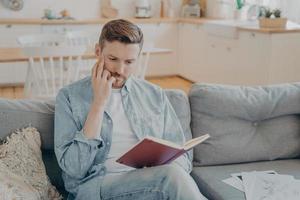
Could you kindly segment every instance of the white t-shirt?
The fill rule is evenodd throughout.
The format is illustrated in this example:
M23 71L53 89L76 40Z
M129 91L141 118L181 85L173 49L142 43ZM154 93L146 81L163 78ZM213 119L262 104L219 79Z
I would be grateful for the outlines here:
M121 90L119 89L112 89L112 92L106 108L107 111L111 117L113 122L113 127L112 136L111 147L106 160L104 164L107 170L107 175L117 174L128 171L133 170L133 168L117 163L116 160L117 159L131 148L138 142L138 138L133 132L131 128L123 107L122 101Z

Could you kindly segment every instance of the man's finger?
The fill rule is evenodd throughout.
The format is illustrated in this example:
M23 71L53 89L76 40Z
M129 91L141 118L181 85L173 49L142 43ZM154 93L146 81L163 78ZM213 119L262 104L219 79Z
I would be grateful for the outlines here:
M96 78L97 72L97 70L98 62L96 62L93 67L92 70L92 79Z
M108 81L111 86L116 82L116 78L112 76L111 76Z
M104 58L105 57L101 56L98 62L97 77L101 78L102 76L103 71L104 67Z
M102 78L105 80L108 80L108 75L109 77L110 73L108 70L104 69L102 74Z
M112 76L110 72L109 73L107 77L107 79L108 81L111 77Z

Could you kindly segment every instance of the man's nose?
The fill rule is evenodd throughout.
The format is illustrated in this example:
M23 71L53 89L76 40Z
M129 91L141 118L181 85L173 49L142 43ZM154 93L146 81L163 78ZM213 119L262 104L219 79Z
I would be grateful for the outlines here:
M121 63L117 65L115 69L115 72L119 74L123 74L124 72L125 67L124 64Z

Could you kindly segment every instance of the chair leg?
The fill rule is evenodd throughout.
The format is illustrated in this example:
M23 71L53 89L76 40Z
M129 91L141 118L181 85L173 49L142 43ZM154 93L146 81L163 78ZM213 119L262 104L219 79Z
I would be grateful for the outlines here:
M148 67L150 56L150 52L147 52L145 56L145 59L143 64L142 65L140 77L142 79L146 78L145 77L146 72Z
M29 66L27 67L26 78L24 86L24 92L23 90L24 94L24 97L29 98L30 96L30 92L32 89L31 84L32 84L31 80L32 80L31 74L32 76L31 71L31 67Z

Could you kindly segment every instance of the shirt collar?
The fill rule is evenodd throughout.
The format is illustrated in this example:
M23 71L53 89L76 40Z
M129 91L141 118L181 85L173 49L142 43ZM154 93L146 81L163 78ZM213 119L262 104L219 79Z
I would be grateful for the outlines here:
M125 92L123 93L129 93L131 91L133 78L131 74L126 81L124 85L121 90L121 93Z

